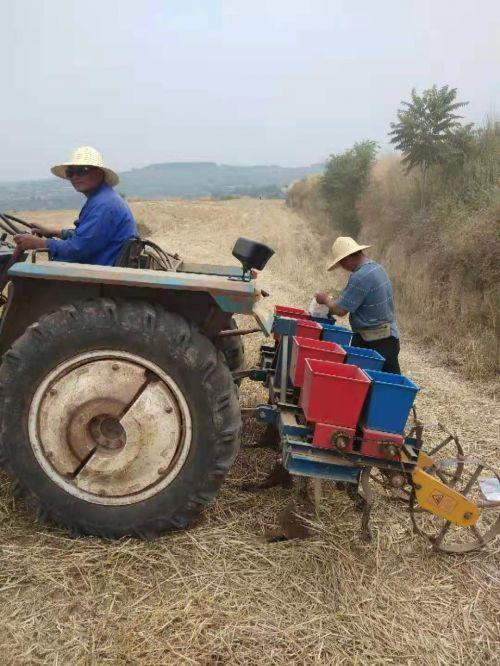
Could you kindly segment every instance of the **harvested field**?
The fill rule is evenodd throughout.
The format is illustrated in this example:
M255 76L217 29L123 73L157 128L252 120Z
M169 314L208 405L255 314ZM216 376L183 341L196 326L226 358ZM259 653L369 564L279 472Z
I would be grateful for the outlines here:
M168 535L150 544L129 540L107 543L94 538L74 538L54 528L41 525L14 498L5 475L0 476L0 643L3 664L190 664L203 665L242 664L498 664L500 657L500 542L481 553L455 557L429 554L423 541L412 534L409 517L401 505L380 499L373 512L373 542L364 545L358 538L360 518L346 494L327 486L319 522L315 523L312 540L266 544L262 534L275 526L276 514L286 505L290 491L274 488L250 495L238 489L241 482L263 478L275 459L270 451L250 448L263 431L259 425L245 421L241 453L219 497L189 531ZM307 306L313 288L332 286L324 271L326 242L307 228L303 220L278 201L234 200L225 202L195 201L134 202L133 208L139 222L147 227L153 240L194 260L232 261L230 249L238 234L269 242L278 251L261 277L276 302ZM471 383L438 363L432 352L403 339L402 368L423 388L416 401L421 419L442 422L459 433L465 449L498 465L498 408L494 398L494 384ZM252 405L265 397L262 388L244 382L241 391L242 405ZM75 212L26 214L29 220L71 222ZM260 341L258 334L247 341L248 362L255 359Z

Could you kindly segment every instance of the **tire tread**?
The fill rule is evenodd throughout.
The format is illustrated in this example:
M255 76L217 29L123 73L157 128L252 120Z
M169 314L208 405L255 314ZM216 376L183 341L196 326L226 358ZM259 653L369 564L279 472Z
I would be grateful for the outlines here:
M45 315L35 324L29 327L4 356L0 370L0 462L11 478L13 492L35 510L38 519L51 522L76 534L92 534L107 538L127 536L149 539L169 530L184 528L195 515L215 497L238 452L241 420L235 387L222 355L214 347L212 343L191 324L178 315L167 311L160 306L141 301L115 301L104 297L64 306L54 312ZM116 326L122 327L129 331L137 331L150 340L162 339L166 344L171 344L176 354L183 357L202 374L201 383L212 405L213 457L208 463L206 474L190 487L183 506L170 516L157 515L140 525L132 524L118 529L113 522L90 523L80 516L67 514L61 506L49 505L35 492L28 479L23 477L11 456L10 447L13 432L7 431L9 410L23 383L21 378L32 372L34 358L43 356L47 342L57 340L58 336L77 335L78 329L108 329Z

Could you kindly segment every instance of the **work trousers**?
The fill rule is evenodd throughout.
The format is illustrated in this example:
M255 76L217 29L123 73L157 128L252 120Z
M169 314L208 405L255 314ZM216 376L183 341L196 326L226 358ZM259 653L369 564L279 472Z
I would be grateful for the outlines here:
M400 347L399 339L392 336L384 339L373 341L365 341L358 333L354 333L352 340L352 346L376 350L378 352L386 359L381 371L397 374L401 374L398 358Z

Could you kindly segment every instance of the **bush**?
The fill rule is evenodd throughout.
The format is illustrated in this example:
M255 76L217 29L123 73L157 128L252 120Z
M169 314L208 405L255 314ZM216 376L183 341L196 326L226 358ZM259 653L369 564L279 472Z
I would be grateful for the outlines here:
M332 221L341 232L356 237L360 229L360 221L356 207L359 198L367 184L371 167L375 159L377 144L372 141L365 141L355 144L353 148L339 155L330 155L321 186L321 191L327 205Z

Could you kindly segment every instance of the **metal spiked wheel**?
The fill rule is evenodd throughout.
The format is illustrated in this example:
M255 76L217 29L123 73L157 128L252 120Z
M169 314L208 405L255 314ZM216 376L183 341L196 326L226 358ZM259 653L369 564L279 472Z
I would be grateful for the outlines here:
M440 435L440 440L437 444L432 444L429 450L422 449L433 461L433 465L424 469L431 474L433 470L443 483L453 488L457 484L461 477L464 467L461 461L464 457L464 452L457 435L449 432L442 424L438 423L434 426ZM457 461L453 469L448 469L442 465L442 461L452 459Z
M475 503L480 509L479 518L475 525L467 528L459 527L444 519L422 510L418 505L414 488L410 497L410 514L415 532L427 539L431 546L432 550L450 553L464 553L480 549L493 540L500 532L500 501L489 501L485 496L483 488L486 482L500 483L500 476L487 465L472 458L462 458L456 459L444 459L434 465L428 472L436 475L445 483Z

